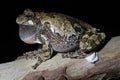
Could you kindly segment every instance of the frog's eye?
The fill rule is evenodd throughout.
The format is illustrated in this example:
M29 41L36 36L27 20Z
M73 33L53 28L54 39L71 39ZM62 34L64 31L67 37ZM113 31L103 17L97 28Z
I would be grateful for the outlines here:
M82 27L77 27L76 25L75 30L76 32L80 34L84 34L84 33L86 29Z
M31 9L27 8L29 9L25 9L24 12L25 16L26 15L30 13L33 13Z
M33 10L27 9L24 10L24 15L29 18L32 17L34 17L34 12L31 11Z

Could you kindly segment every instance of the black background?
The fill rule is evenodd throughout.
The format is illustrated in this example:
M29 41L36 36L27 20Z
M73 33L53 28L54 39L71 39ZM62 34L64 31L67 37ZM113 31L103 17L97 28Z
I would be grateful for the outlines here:
M30 45L23 43L20 39L18 35L18 26L16 23L16 17L23 12L24 9L29 8L33 10L33 11L37 11L54 12L58 12L66 14L77 18L89 23L90 24L100 29L106 33L109 38L112 37L120 35L119 26L120 28L120 9L119 2L114 2L110 1L106 2L102 1L90 2L90 1L64 0L22 0L15 0L17 1L9 0L8 1L4 0L4 2L1 0L0 5L0 63L2 63L12 61L22 54L24 52L36 49L37 47L37 45Z

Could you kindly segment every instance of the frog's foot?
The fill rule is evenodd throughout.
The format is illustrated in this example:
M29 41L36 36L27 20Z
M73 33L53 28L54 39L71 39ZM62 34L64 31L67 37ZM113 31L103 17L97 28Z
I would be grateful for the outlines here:
M52 54L51 51L43 51L40 49L32 51L29 52L26 52L24 55L26 59L37 59L37 63L36 61L35 65L32 66L33 69L35 69L43 62L51 58Z
M93 53L85 58L88 62L94 63L94 62L98 61L99 57L98 59L98 53L97 52L93 52Z
M83 52L76 51L74 52L63 53L62 56L63 58L67 58L80 59L84 58L88 55L87 54Z
M27 59L36 59L41 55L38 55L42 52L41 49L37 49L39 50L30 51L23 54L23 56Z
M64 58L68 58L77 59L81 59L85 58L88 62L94 63L95 62L99 59L98 56L97 52L93 52L90 56L90 54L87 54L81 51L82 52L77 51L75 52L63 53L62 56Z

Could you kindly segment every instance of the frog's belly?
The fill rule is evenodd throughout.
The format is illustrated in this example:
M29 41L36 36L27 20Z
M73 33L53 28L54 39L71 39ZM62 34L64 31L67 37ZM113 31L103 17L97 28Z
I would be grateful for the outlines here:
M78 44L73 42L73 43L68 42L64 43L65 42L61 43L57 44L59 43L51 43L51 45L54 51L61 52L67 52L74 51L76 48L77 50L79 45Z

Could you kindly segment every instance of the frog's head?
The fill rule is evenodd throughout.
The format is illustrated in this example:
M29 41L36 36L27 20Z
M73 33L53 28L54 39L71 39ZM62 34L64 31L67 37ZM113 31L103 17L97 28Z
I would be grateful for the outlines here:
M41 43L38 39L39 33L41 30L41 24L40 20L35 17L35 13L33 12L29 9L25 9L23 13L24 14L19 15L16 20L16 22L19 26L19 33L20 39L26 43L31 44L37 43Z

